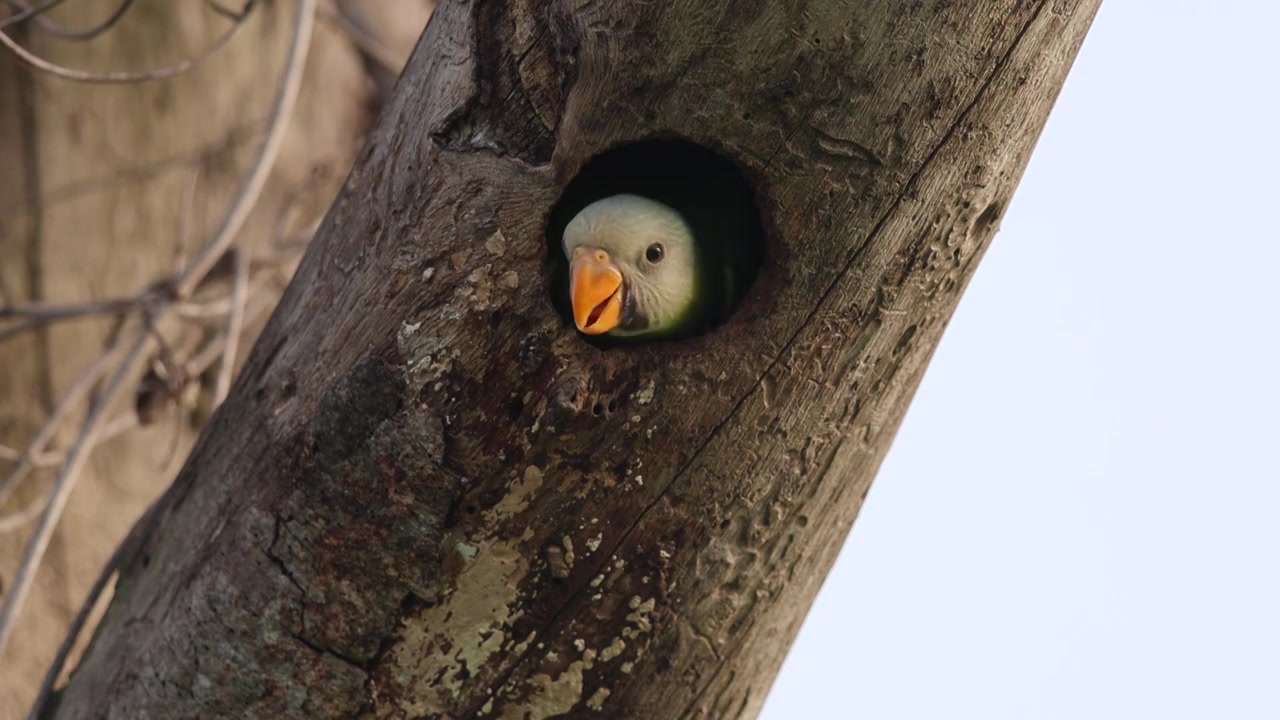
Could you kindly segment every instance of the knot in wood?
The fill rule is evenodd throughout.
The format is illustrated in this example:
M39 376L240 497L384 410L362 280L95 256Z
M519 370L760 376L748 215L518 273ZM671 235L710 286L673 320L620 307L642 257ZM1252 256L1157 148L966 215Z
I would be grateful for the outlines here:
M551 385L547 393L547 408L545 418L545 425L551 432L562 432L568 428L574 419L583 413L590 405L589 380L584 372L577 370L568 370L557 377Z

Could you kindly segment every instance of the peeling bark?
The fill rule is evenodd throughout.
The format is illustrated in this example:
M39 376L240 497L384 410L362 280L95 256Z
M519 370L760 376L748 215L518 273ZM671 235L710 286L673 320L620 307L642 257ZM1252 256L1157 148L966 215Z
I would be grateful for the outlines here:
M104 622L52 715L59 717L752 717L856 514L951 312L1002 216L1099 0L757 4L706 1L665 4L467 3L440 4L384 115L237 382L155 515L159 521L126 565ZM741 163L757 189L769 235L769 261L747 302L725 326L692 341L602 352L582 341L554 315L543 287L543 223L562 186L589 157L614 144L657 134L680 134Z

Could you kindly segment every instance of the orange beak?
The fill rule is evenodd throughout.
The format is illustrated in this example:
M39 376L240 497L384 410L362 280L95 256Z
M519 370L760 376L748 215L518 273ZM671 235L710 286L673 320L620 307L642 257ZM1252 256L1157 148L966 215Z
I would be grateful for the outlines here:
M620 323L621 317L622 274L604 250L597 248L579 247L574 249L570 270L570 292L575 322L581 332L591 335L603 334L613 329Z

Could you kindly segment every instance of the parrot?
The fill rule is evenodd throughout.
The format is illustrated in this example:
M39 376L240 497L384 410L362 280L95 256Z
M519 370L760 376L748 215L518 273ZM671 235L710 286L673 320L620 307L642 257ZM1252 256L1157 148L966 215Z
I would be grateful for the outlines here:
M726 320L744 296L758 272L764 251L763 231L753 194L736 168L698 145L644 142L605 155L604 169L589 164L569 187L548 221L548 277L553 303L583 336L606 345L681 338L704 333Z

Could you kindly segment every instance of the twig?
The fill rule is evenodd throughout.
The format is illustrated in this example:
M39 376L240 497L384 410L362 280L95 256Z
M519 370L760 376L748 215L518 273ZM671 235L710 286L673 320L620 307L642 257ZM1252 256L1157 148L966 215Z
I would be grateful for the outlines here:
M48 322L96 314L118 314L135 308L141 302L139 297L129 297L107 300L90 301L79 303L23 303L0 306L0 319L6 318L23 317Z
M398 75L403 68L404 61L400 58L379 38L375 36L349 17L339 5L330 0L321 9L322 15L336 23L341 30L345 31L356 47L389 72Z
M107 424L97 438L99 445L136 427L138 423L138 415L131 413L125 413ZM55 468L67 459L67 453L54 450L47 450L31 461L32 468ZM0 460L15 462L22 458L22 453L15 448L0 444Z
M295 18L295 30L291 42L280 89L268 121L268 132L260 146L254 166L241 183L231 209L208 243L204 246L180 278L176 286L177 297L186 299L227 249L247 217L263 187L280 149L300 86L311 37L317 0L298 0Z
M0 329L0 342L4 342L10 339L37 329L45 324L43 321L35 320L27 320L22 322Z
M316 0L297 0L293 33L279 92L269 122L268 133L261 144L253 167L245 178L220 226L176 283L176 299L185 299L228 248L257 200L279 150L300 86L314 23ZM143 329L91 408L80 433L54 483L49 500L35 532L27 546L10 590L0 608L0 654L2 652L74 482L92 444L100 417L140 359L152 334ZM38 716L66 659L66 655L78 635L88 611L96 601L110 575L114 574L125 553L117 551L104 569L63 642L33 706L33 716ZM148 324L153 324L170 307L172 298L160 297Z
M228 315L231 309L231 298L218 298L207 302L200 303L194 302L187 302L179 303L174 306L174 312L181 318L194 320L215 317L222 317Z
M48 0L44 4L31 7L25 7L18 3L14 0L10 0L10 5L20 8L20 12L0 21L0 30L24 21L32 17L45 12L61 4L64 0Z
M32 461L33 467L40 468L56 466L62 462L63 456L59 452L47 451L40 454ZM11 462L16 462L22 457L22 453L15 448L5 445L0 445L0 460Z
M232 295L219 297L202 302L188 301L175 303L172 307L175 314L179 317L190 320L226 317L231 312L234 299ZM255 260L247 263L247 294L251 297L268 283L260 277L261 273L272 270L285 263L298 260L298 253L294 252L291 257L286 257L285 253L269 256L261 260Z
M74 644L99 598L118 568L135 553L136 548L147 535L161 503L158 499L143 513L123 540L108 559L104 567L87 594L86 600L72 619L69 629L48 668L27 720L40 720L58 677Z
M39 515L46 502L47 498L42 496L33 501L24 508L6 515L0 515L0 535L19 529Z
M0 482L0 506L4 503L44 451L46 446L54 435L62 419L92 388L107 368L115 353L115 346L109 346L80 376L55 407L43 426L18 459L18 463Z
M262 255L255 259L255 265L267 267L286 265L290 262L300 259L301 251L310 243L327 214L321 213L303 228L287 236L278 236L271 244L272 252Z
M235 11L222 5L214 0L205 0L205 4L216 13L234 20L242 20L252 8L257 0L248 0L240 11Z
M21 60L33 68L60 78L74 81L92 83L134 83L158 80L177 76L203 63L224 46L241 26L243 22L237 21L200 54L170 66L137 72L122 71L99 73L64 67L46 60L25 49L5 33L0 30L0 43L6 46ZM307 2L312 0L301 0Z
M0 329L0 343L10 339L52 323L97 315L114 315L118 317L141 304L142 297L80 303L32 303L0 306L0 320L15 318L26 318L21 321Z
M63 39L77 41L85 41L90 40L105 32L115 25L128 10L135 0L122 0L113 13L107 18L98 24L84 30L69 30L51 20L42 13L35 14L34 21L43 31ZM24 4L15 0L10 0L15 4L26 9Z
M151 337L146 331L138 331L131 345L103 388L100 401L91 407L82 425L78 436L51 487L48 500L35 531L25 547L21 561L0 607L0 653L6 645L48 545L77 478L100 429L101 420L108 406L133 371Z
M138 423L136 413L126 413L109 422L99 434L98 443L101 444L135 427ZM58 451L46 451L36 456L32 463L34 468L46 468L60 465L65 459L65 454ZM0 444L0 460L15 462L22 458L22 453L14 448Z
M190 176L185 185L183 194L180 202L176 246L173 264L173 273L176 277L181 273L186 263L187 243L191 233L192 225L191 216L192 210L201 172L201 165L196 164L192 169Z
M279 210L269 237L273 248L279 248L281 244L291 242L298 232L291 234L286 231L291 219L298 213L294 212L300 204L301 199L309 195L314 195L316 188L330 172L330 167L326 164L313 166L307 177L289 190ZM304 247L312 234L307 232L307 236L299 246ZM315 220L316 225L323 219L325 213L321 213Z
M244 322L248 291L248 263L244 253L232 248L234 268L231 303L226 333L226 341L218 376L215 384L212 404L215 409L226 399L231 386L240 336Z
M124 185L141 183L206 160L212 155L218 153L230 153L258 137L265 119L250 118L214 140L152 162L139 164L113 171L106 175L87 178L68 182L42 192L38 201L33 203L27 199L0 200L0 217L21 216L47 210L58 204L74 200L83 196L109 190L120 190Z
M225 334L219 333L208 345L186 363L185 371L189 377L196 377L203 374L207 370L224 355L227 338ZM263 295L251 295L246 307L244 323L247 325L255 321L261 314L274 306L274 302Z

